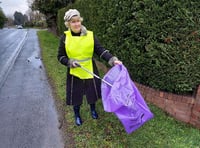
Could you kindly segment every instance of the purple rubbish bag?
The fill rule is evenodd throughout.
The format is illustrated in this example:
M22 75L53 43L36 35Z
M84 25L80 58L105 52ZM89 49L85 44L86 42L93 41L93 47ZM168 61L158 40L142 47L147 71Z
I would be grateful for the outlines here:
M103 79L113 85L112 86L112 87L105 83L102 83L101 87L102 95L103 106L105 111L108 112L112 112L116 115L123 125L127 133L129 134L131 133L140 127L146 122L152 118L153 118L153 114L148 107L145 101L141 95L139 91L131 79L127 70L124 65L120 64L113 67L107 72Z

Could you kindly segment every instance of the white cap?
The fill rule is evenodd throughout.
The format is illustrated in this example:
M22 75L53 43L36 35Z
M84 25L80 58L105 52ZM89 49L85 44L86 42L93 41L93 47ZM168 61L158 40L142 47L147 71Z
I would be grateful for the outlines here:
M74 9L69 9L69 10L65 12L64 20L67 21L68 21L74 16L79 16L80 18L80 12L78 10Z

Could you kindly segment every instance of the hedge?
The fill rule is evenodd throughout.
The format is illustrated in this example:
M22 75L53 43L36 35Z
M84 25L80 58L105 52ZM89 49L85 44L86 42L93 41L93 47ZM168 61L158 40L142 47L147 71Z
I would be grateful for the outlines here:
M200 8L200 4L198 0L142 0L128 0L124 1L120 0L76 0L75 3L63 9L59 10L58 16L59 32L62 33L65 29L63 20L64 12L70 8L75 8L79 10L84 19L83 23L89 30L93 30L96 35L104 47L106 47L112 53L121 59L126 67L127 67L133 80L146 85L162 90L179 94L192 94L200 83Z

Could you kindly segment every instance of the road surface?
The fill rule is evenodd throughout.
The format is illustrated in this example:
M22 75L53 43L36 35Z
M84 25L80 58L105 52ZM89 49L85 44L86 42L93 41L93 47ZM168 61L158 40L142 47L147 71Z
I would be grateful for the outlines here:
M54 101L50 87L46 77L44 68L40 58L40 50L36 30L34 29L1 29L0 32L0 148L63 148L64 146L62 139L61 132L58 128L58 115L55 108Z

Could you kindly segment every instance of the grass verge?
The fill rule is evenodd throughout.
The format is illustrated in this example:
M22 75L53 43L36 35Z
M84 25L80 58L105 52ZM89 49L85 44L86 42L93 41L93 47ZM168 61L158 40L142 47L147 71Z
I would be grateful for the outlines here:
M59 106L63 108L64 114L67 125L66 129L63 130L65 135L66 147L80 147L117 148L139 148L143 147L148 148L190 148L200 148L200 130L194 128L186 124L179 122L175 120L160 109L153 105L148 104L155 117L151 120L146 123L146 124L136 131L129 135L126 133L118 119L111 113L106 113L103 109L101 99L97 103L97 110L99 114L100 118L96 120L91 119L90 114L89 107L85 100L81 107L81 114L83 121L83 125L79 127L74 125L74 120L72 108L69 106ZM59 102L65 102L65 93L66 67L60 64L57 60L57 50L59 42L59 38L55 36L47 31L39 31L38 33L40 44L42 50L42 54L43 62L45 66L48 76L50 80L56 96Z

